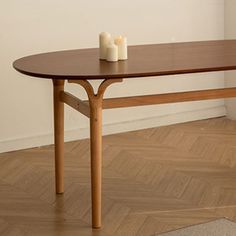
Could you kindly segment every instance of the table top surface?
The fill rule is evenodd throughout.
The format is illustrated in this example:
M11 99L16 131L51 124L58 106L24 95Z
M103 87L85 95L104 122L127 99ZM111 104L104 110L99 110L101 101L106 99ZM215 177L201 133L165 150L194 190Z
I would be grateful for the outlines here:
M129 59L125 61L113 62L108 62L99 60L99 49L81 49L53 52L46 53L29 56L16 60L13 64L14 68L20 72L27 75L43 78L64 79L99 79L126 78L167 75L191 73L217 71L236 70L236 40L220 40L216 41L205 41L146 45L128 46L128 55Z

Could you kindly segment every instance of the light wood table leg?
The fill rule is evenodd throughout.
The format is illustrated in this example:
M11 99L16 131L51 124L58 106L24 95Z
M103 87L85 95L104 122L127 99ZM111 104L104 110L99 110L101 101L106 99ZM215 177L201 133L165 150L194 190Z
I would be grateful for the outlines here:
M64 89L64 80L53 80L53 88L54 108L54 133L55 153L55 176L56 194L60 194L64 192L64 103L60 101L60 92L65 90Z
M92 199L92 224L94 228L100 228L101 226L101 205L102 183L102 106L101 101L98 100L100 99L93 99L90 103L90 139L91 161L91 177Z
M101 215L102 193L102 108L103 96L105 91L108 86L116 82L121 82L123 79L112 79L108 80L104 80L101 84L98 89L97 94L95 94L93 88L89 82L85 80L68 80L72 83L77 83L84 87L88 95L90 108L90 140L91 162L91 183L92 205L92 227L97 229L101 227Z

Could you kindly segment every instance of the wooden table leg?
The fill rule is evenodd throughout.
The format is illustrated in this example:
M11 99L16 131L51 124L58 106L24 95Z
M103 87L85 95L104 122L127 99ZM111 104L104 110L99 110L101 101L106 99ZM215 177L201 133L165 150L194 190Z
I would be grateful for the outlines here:
M97 229L101 227L101 214L102 192L102 110L103 96L105 91L108 86L116 82L121 82L123 79L112 79L110 80L104 80L100 85L98 89L97 94L95 94L93 88L90 83L86 80L69 80L70 83L75 83L79 84L84 87L87 93L89 99L90 113L90 141L91 163L91 183L92 205L92 227Z
M91 182L92 204L92 224L93 228L100 228L101 226L101 205L102 183L102 106L100 101L96 99L92 99L90 103L90 139L91 161Z
M60 92L65 90L64 89L64 80L53 80L53 88L54 108L54 133L55 153L55 174L56 194L60 194L64 192L64 103L60 101Z

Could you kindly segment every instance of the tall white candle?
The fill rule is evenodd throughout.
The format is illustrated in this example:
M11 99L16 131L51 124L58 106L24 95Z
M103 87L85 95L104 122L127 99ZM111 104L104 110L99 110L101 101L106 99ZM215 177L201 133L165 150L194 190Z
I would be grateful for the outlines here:
M103 33L100 33L99 38L99 47L100 59L101 59L105 60L106 58L106 51L108 46L111 41L111 37L110 33L105 32L101 32Z
M128 53L127 42L127 38L125 37L120 36L114 39L115 44L118 46L118 59L121 60L127 60L128 58Z
M107 46L106 55L106 60L110 62L114 62L118 61L118 46L113 43L111 43Z

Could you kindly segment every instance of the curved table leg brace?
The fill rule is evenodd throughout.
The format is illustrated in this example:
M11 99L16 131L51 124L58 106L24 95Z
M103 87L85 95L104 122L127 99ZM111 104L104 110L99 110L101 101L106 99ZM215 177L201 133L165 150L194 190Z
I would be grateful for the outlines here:
M105 91L108 86L116 82L121 82L123 79L109 79L102 82L99 87L96 94L91 84L86 80L69 80L68 82L72 83L76 83L80 85L85 89L89 99L90 115L90 143L91 165L91 183L92 205L92 228L101 228L101 210L102 178L102 108L103 96ZM60 93L64 91L64 83L60 80L53 80L54 90L54 111L55 133L55 147L56 189L56 193L61 193L64 191L63 182L63 164L64 142L64 124L64 105L60 98Z

